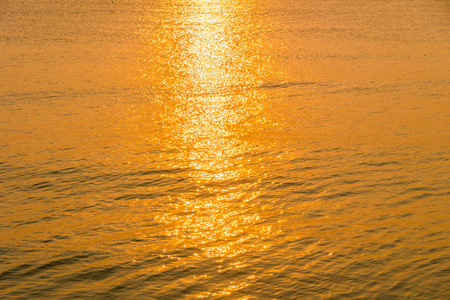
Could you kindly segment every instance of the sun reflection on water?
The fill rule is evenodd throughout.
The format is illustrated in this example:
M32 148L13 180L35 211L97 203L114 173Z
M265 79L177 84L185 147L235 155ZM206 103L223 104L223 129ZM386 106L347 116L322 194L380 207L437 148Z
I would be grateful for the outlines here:
M163 100L164 112L161 123L166 133L168 147L174 150L170 159L171 167L189 171L189 182L196 187L169 199L172 207L158 217L158 221L167 225L167 236L173 239L178 247L199 249L203 258L234 258L233 268L239 268L244 262L239 260L239 256L250 251L263 250L268 244L267 240L274 234L271 226L262 224L260 211L257 204L264 172L263 165L258 162L255 153L264 150L264 145L260 144L257 137L266 124L267 98L266 91L260 87L271 73L263 40L258 36L260 24L246 18L245 10L251 9L250 4L226 3L219 1L194 1L180 10L178 31L169 33L162 31L161 35L165 37L158 47L165 47L170 64L160 64L157 73L150 77L160 76L159 86L165 86L167 98ZM228 286L232 290L242 288L246 284Z

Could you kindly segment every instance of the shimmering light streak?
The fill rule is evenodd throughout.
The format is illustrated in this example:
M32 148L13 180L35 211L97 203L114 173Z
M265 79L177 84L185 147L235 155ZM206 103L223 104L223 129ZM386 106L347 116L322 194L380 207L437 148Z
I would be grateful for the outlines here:
M176 149L174 160L179 162L177 167L190 169L190 178L198 185L198 191L173 199L172 209L168 213L160 215L158 220L168 225L167 235L179 238L179 243L187 248L194 247L200 248L203 256L213 258L235 257L237 269L242 263L238 257L246 252L265 248L264 240L272 235L272 226L259 224L260 215L253 205L260 193L258 185L263 174L259 165L245 163L244 156L263 146L248 139L268 121L263 116L266 100L266 90L258 88L265 76L270 76L270 66L265 55L262 41L249 35L258 33L255 23L246 22L246 15L236 6L218 1L196 1L181 13L180 24L188 24L186 32L182 30L177 34L183 38L173 50L175 59L170 66L162 66L162 69L178 74L167 86L175 91L166 94L174 96L165 102L166 114L162 116L162 123L167 125L168 139L172 148ZM244 287L246 283L230 284L223 295Z

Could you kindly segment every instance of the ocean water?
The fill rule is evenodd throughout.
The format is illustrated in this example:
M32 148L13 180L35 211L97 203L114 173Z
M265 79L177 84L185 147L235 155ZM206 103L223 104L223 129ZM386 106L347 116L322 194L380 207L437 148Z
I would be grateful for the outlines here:
M443 0L318 0L55 0L0 0L0 299L450 299L450 103L450 2Z

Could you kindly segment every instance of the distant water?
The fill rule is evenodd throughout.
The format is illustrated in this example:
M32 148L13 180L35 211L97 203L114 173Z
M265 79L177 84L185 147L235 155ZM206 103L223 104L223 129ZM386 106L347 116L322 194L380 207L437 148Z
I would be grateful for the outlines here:
M444 0L295 1L291 0L1 0L0 9L0 299L450 299L450 103L450 5Z

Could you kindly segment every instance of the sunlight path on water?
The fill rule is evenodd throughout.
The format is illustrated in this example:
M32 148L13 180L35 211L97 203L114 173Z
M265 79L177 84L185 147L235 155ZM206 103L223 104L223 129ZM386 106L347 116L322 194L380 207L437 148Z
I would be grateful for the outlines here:
M167 134L166 143L175 150L170 164L171 168L189 169L189 180L195 182L196 189L170 198L171 207L167 212L158 216L157 220L166 224L168 236L173 237L173 247L182 247L195 250L195 256L200 260L207 258L215 259L215 264L222 264L223 260L232 258L228 264L229 268L238 269L247 264L240 257L247 252L262 251L271 245L270 238L274 233L271 224L261 224L256 198L261 194L261 181L265 176L264 163L257 153L265 152L270 145L257 142L251 136L259 136L269 124L267 92L257 87L271 80L276 81L277 77L270 64L270 54L264 46L264 34L259 30L260 22L248 19L249 10L256 9L253 5L215 1L191 1L179 13L180 31L168 36L168 43L175 44L169 39L182 37L171 49L171 64L162 66L157 72L178 74L162 84L174 98L163 99L164 113L161 121ZM230 278L215 294L228 294L248 285L247 281L255 280L258 275L250 272L246 278L238 283ZM200 293L199 296L213 295Z

